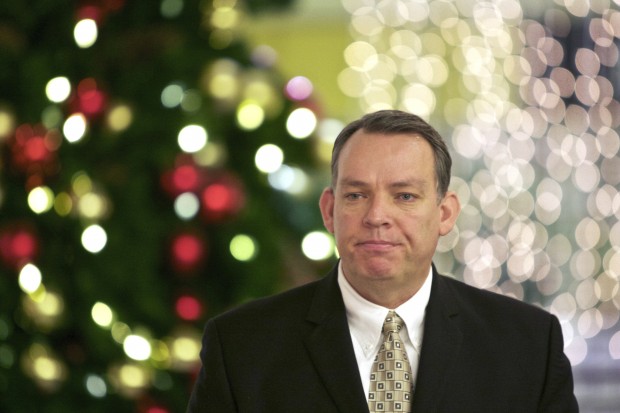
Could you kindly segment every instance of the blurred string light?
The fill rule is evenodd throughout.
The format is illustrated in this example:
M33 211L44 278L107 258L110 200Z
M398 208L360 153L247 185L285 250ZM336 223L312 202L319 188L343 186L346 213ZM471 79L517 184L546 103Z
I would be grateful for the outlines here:
M616 99L619 80L613 74L619 62L620 14L617 3L558 1L526 9L516 0L495 2L385 1L371 4L363 0L341 0L344 7L351 15L351 28L354 38L343 54L347 67L339 74L338 85L346 95L357 98L363 112L394 107L416 113L451 131L443 134L452 145L457 172L452 185L464 206L454 232L441 239L436 260L441 271L456 275L471 284L545 306L561 320L567 353L574 366L584 361L590 348L587 340L611 329L610 357L620 359L620 147L620 104ZM539 15L526 16L532 10Z
M308 234L303 238L301 248L305 256L312 260L324 260L334 255L334 247L335 249L333 238L330 234L323 231L315 231Z
M110 328L115 320L115 315L111 308L106 304L102 302L98 302L93 305L91 312L91 316L94 322L99 326L103 328Z
M49 187L45 186L40 186L32 189L28 195L27 201L29 206L31 210L37 214L41 214L48 211L53 207L54 201L54 195L52 191Z
M202 88L212 96L220 101L231 102L239 96L241 88L241 84L242 70L238 63L232 59L228 58L221 58L211 63L205 70L202 77Z
M83 230L81 238L82 246L89 252L96 254L103 250L107 243L107 234L105 230L100 225L94 224L90 225Z
M185 220L190 220L195 217L198 213L200 208L200 201L194 193L190 192L186 192L181 194L175 199L174 204L174 209L176 214L180 219Z
M97 24L94 20L90 19L84 19L79 21L78 21L74 28L74 39L78 47L85 49L91 47L96 42L98 35L98 29Z
M308 189L310 181L306 173L302 169L283 164L276 170L268 174L268 183L275 189L286 192L290 194L301 194Z
M281 148L276 145L272 144L265 144L258 149L255 155L255 164L258 170L264 173L269 173L277 171L281 166L283 162L284 158L284 154Z
M24 294L22 298L22 305L24 310L31 318L38 327L45 330L52 328L58 324L64 312L64 301L62 297L54 292L48 290L43 283L43 275L38 267L32 263L28 263L23 266L19 272L18 280L19 286Z
M199 151L204 148L207 143L208 138L208 134L205 128L199 125L187 125L181 129L178 135L178 144L181 149L182 150L187 153L194 153Z
M243 13L238 7L237 0L218 0L211 2L204 2L203 8L203 12L207 18L208 24L211 30L209 41L211 46L216 49L224 49L231 45L238 35L238 30L243 18Z
M9 135L13 133L15 126L16 120L15 122L15 117L13 113L10 109L4 107L0 103L0 142L4 141Z
M64 120L64 114L61 108L57 105L50 105L43 110L41 114L41 124L49 130L56 130L60 128Z
M73 207L73 201L70 195L65 192L61 192L55 197L54 201L54 205L53 207L56 213L60 216L66 216L70 214Z
M136 397L140 394L150 385L152 374L152 369L142 363L134 361L129 361L129 362L117 364L111 367L108 372L108 377L113 387L125 397Z
M184 85L180 82L172 82L163 89L161 95L161 102L163 106L170 109L179 107L186 112L195 112L200 109L202 102L199 91L194 89L186 89Z
M312 94L314 88L312 82L307 78L303 76L295 76L286 83L285 90L286 94L290 99L298 101L302 101L309 98Z
M24 312L33 322L38 328L44 331L48 331L58 326L63 316L65 307L64 300L61 295L45 288L42 284L36 291L30 294L26 294L22 297L21 301ZM24 289L26 286L22 286Z
M178 17L181 13L183 9L184 5L184 0L162 0L160 4L160 11L162 15L167 18L173 18Z
M169 357L172 369L179 371L188 371L194 368L200 356L201 344L201 331L194 328L183 326L174 331L165 341L165 345L169 351Z
M62 128L63 134L69 143L76 143L80 141L85 136L87 129L88 124L85 116L81 113L76 113L69 116L65 121Z
M252 260L256 256L258 252L258 245L255 239L249 235L243 234L238 234L232 238L229 246L231 255L236 259L244 262Z
M302 139L309 137L314 131L317 125L317 118L313 111L307 108L297 108L290 113L287 119L286 126L288 132L293 138Z
M23 292L30 294L37 292L42 285L42 275L40 269L33 264L27 263L21 270L19 274L19 280L18 278L19 285Z
M236 119L238 124L242 129L247 130L254 130L261 126L265 118L265 114L263 108L259 104L252 100L245 100L238 106Z
M92 396L96 398L102 398L106 396L108 392L106 381L100 376L96 374L88 374L85 379L84 384L88 393Z
M45 90L47 98L52 102L57 103L61 103L67 100L71 93L71 84L67 77L62 76L51 79L47 84Z
M108 127L114 132L121 132L125 130L132 124L133 120L133 112L130 106L120 103L116 103L111 106L107 114L106 121Z
M345 125L343 122L337 119L325 118L319 121L317 125L316 135L317 137L317 157L325 164L329 164L331 160L333 145L338 135Z
M227 160L228 154L227 149L223 144L208 141L206 146L204 148L193 155L193 159L197 165L205 167L218 168L224 166Z
M132 334L127 336L123 342L123 347L124 351L128 357L134 360L141 361L147 360L151 355L152 349L148 339L144 337L136 334Z
M169 108L173 108L181 105L183 98L184 93L184 89L182 85L177 83L171 83L162 90L161 97L161 101L163 106Z
M43 282L43 275L40 269L34 263L27 263L19 270L18 283L20 288L24 294L21 299L23 311L40 330L47 331L57 326L61 319L64 313L64 300L61 295L47 289ZM31 371L36 374L36 370Z
M33 343L22 355L22 366L25 372L42 388L48 391L53 391L57 389L68 376L68 369L64 362L58 357L48 345L39 343Z

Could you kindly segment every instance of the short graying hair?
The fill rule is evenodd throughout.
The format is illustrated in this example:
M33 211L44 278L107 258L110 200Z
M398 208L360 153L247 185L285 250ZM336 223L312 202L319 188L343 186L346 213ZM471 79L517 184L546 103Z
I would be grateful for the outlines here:
M338 174L338 164L340 153L342 149L351 136L359 130L369 133L380 133L389 135L402 134L418 135L424 139L431 145L435 160L435 175L439 199L443 199L448 189L450 183L452 160L445 141L433 127L421 118L413 114L397 110L383 110L370 113L348 124L338 135L333 146L331 166L332 180L332 186L336 185Z

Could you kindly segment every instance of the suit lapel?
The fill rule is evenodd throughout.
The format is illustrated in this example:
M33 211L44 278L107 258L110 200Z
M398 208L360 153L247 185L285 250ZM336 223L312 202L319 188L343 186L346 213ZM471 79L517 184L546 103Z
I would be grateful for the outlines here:
M413 411L436 412L438 404L444 394L444 386L445 378L449 376L451 368L458 355L462 341L462 334L458 326L458 310L455 297L442 277L433 268L433 281L429 303L426 310L423 341L414 397Z
M337 282L337 266L319 284L307 318L311 326L305 340L306 346L320 376L324 384L340 411L345 412L355 411L360 412L366 411L367 406L351 341L344 304Z

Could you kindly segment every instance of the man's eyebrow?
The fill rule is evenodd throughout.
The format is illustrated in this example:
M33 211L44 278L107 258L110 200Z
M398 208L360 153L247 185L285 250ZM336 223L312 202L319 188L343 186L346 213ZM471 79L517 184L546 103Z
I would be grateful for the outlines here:
M388 186L395 188L406 188L411 187L422 188L427 185L427 181L422 179L417 179L414 178L410 179L399 180L392 183ZM348 187L363 188L371 185L367 182L355 179L343 178L339 183L339 185Z
M426 186L427 185L427 181L422 179L405 179L407 180L402 180L391 183L390 186L396 188L404 188L411 187L422 188Z
M365 187L369 185L369 184L363 181L354 179L344 178L340 180L339 185L343 186L352 187Z

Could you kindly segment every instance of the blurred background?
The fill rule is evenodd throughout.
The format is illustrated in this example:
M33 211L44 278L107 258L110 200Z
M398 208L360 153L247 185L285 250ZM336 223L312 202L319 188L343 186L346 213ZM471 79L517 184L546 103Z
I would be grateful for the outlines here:
M202 328L207 319L235 305L321 277L338 259L331 236L323 229L316 203L321 190L328 184L331 143L344 124L372 110L396 108L414 112L431 122L449 142L455 162L453 185L464 207L456 229L442 240L435 260L439 270L471 284L541 306L560 317L582 412L620 412L620 122L620 3L616 0L556 1L502 0L212 0L41 0L0 3L0 412L183 412L197 370Z

